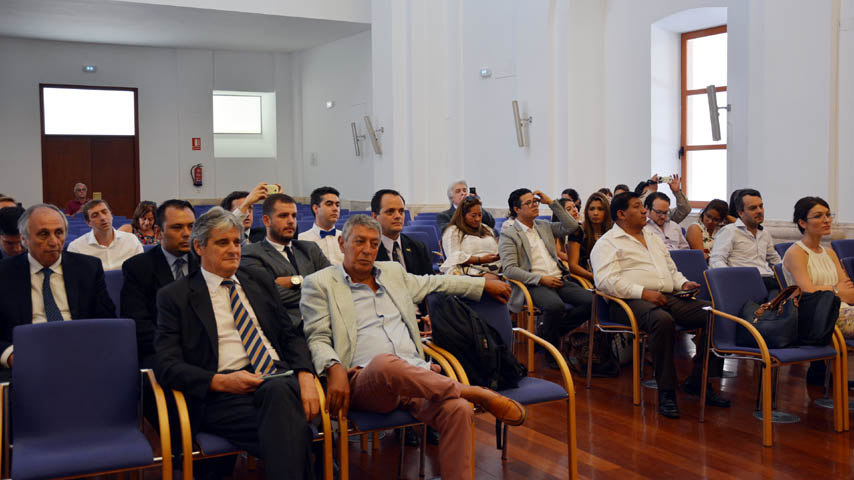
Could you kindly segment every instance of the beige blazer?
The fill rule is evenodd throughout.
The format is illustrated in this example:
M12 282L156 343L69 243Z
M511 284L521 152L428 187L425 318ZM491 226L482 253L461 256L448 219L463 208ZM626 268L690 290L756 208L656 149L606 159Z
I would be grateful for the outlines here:
M300 308L304 323L304 330L317 374L325 374L325 369L333 362L341 363L345 368L350 369L357 341L356 313L351 291L345 278L346 273L341 265L328 267L306 277L302 289ZM375 267L381 271L380 281L385 287L392 301L399 311L419 352L423 357L423 350L416 318L415 304L421 303L428 294L438 292L479 300L485 283L485 279L463 276L424 275L420 276L408 274L398 262L376 262Z

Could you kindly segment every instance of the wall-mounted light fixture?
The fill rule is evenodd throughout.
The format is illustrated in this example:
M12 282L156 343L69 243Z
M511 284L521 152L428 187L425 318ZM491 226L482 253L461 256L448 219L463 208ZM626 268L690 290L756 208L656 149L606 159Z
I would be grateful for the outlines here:
M721 141L721 130L719 114L719 110L722 109L729 111L732 109L730 103L723 107L719 107L717 103L716 90L715 85L708 85L706 89L707 98L709 106L710 119L712 132L712 137L714 141Z
M376 155L382 155L382 147L380 143L378 138L377 133L384 133L384 128L382 127L375 129L372 124L370 117L366 115L364 118L365 126L366 124L367 134L371 141L374 150Z
M357 127L355 122L351 122L351 129L354 145L355 153L356 157L361 155L360 144L359 142L365 139L367 136L358 134Z
M94 65L83 65L82 70L83 72L88 73L94 73L97 71L97 67Z
M518 101L514 100L512 102L515 128L518 146L521 147L529 146L529 141L528 128L533 120L532 116L521 118L519 108Z

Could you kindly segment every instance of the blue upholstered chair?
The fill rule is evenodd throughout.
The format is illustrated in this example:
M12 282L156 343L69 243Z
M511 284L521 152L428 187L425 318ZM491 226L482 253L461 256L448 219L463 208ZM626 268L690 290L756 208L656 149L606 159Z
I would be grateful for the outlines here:
M586 389L591 387L593 353L595 328L605 333L628 333L632 335L633 341L632 372L633 404L637 406L641 404L640 385L642 362L644 356L646 333L639 329L634 314L624 300L606 294L594 288L594 299L591 312L591 320L588 324L588 338L589 342L586 381ZM615 302L624 310L629 320L629 325L610 321L609 302Z
M567 427L568 467L570 479L578 479L574 387L570 372L563 357L555 346L522 328L513 328L508 307L489 296L484 295L479 302L465 300L485 323L491 326L498 332L504 345L512 346L515 334L531 339L548 351L556 359L564 385L531 376L523 377L517 388L500 390L499 393L519 402L524 406L561 400L567 403ZM467 375L455 357L438 345L429 343L438 353L447 359L456 370L461 383L469 384ZM497 438L497 446L502 449L502 460L506 460L508 425L497 422L496 426ZM428 308L444 297L436 293L427 296Z
M835 240L831 241L831 245L837 256L840 259L851 257L854 257L854 239L842 239L840 240Z
M794 242L781 242L774 245L774 247L781 258L783 257L785 253L788 249Z
M854 279L854 256L843 258L841 260L842 264L848 275L850 279Z
M703 373L702 390L700 398L704 398L708 377L708 356L713 351L720 356L743 360L760 361L763 368L761 381L762 441L764 446L773 446L771 414L772 406L771 369L782 366L819 360L833 360L834 430L838 432L843 431L843 410L839 405L847 405L847 388L843 386L843 371L840 352L844 353L844 342L838 328L834 334L832 344L825 346L801 346L789 348L769 349L759 333L751 324L740 317L743 306L749 299L761 304L768 294L758 270L752 266L709 269L705 272L714 306L707 308L709 315L707 327L711 333L707 346L697 346L707 350ZM744 347L736 345L736 329L739 324L751 333L758 344L757 348ZM699 422L704 422L705 402L700 402Z
M689 250L670 250L669 253L677 268L685 277L692 281L699 283L701 286L696 298L703 300L710 300L708 289L705 278L703 274L707 268L707 264L702 250Z
M154 393L158 411L161 457L155 457L152 447L141 429L139 413L141 375L149 380L153 378L149 371L141 372L138 367L135 323L129 319L91 319L17 326L12 333L15 351L10 405L11 423L3 425L5 440L7 433L12 441L11 476L17 479L71 477L142 469L161 465L163 479L172 479L170 432L163 391L155 386Z
M123 284L123 273L121 269L116 270L109 270L104 272L106 288L109 296L116 308L116 313L121 312L120 305L120 295Z

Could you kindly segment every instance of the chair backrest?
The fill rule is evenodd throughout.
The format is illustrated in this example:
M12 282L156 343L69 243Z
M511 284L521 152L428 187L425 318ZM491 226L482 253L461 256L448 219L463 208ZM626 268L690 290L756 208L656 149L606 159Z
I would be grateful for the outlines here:
M781 258L785 255L785 253L788 249L795 242L781 242L776 244L775 243L774 247L778 254Z
M842 264L848 275L850 279L854 279L854 256L850 257L842 258Z
M413 232L424 232L427 237L427 242L425 244L429 252L438 251L442 251L440 243L441 242L440 237L437 232L438 228L434 225L419 224L419 225L410 224L409 226L404 227L403 232L408 235Z
M412 231L405 233L411 238L417 240L421 242L429 247L429 236L426 232L418 231Z
M690 280L701 284L700 290L696 297L703 300L710 300L707 282L703 274L707 268L707 266L703 252L700 250L670 250L669 253L677 268L684 276Z
M513 339L512 322L510 318L509 310L507 305L500 302L488 295L484 294L479 301L475 301L463 299L482 320L496 330L504 344L512 347ZM442 300L442 294L431 294L427 296L428 307L428 311L434 302Z
M726 267L706 270L705 275L707 279L711 297L714 308L729 314L740 317L745 303L749 300L759 303L764 302L768 294L758 269L754 267ZM736 323L728 321L717 321L714 327L714 343L735 345Z
M772 267L776 278L782 290L788 286L786 278L784 274L784 270L783 263L773 265Z
M835 240L831 242L831 246L837 255L837 257L841 259L849 257L854 257L854 239L844 239L840 240Z
M24 325L13 328L14 361L12 373L11 407L13 436L16 444L50 436L138 425L137 407L140 395L140 373L138 367L135 322L130 319L89 319Z
M121 269L116 270L109 270L104 272L105 276L106 289L113 303L116 307L116 311L120 312L120 295L123 284L123 273Z

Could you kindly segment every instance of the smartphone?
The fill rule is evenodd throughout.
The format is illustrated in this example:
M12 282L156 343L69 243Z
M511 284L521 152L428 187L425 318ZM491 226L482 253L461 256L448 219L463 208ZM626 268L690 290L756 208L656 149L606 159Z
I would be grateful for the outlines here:
M477 196L477 192L476 187L470 187L469 190L469 195L473 196Z
M694 298L699 291L699 288L689 290L683 290L673 291L672 295L683 299Z
M268 183L266 186L266 190L268 195L270 195L280 193L278 185L272 183Z
M293 370L286 370L288 371L274 373L274 374L265 375L260 378L263 380L265 380L274 378L291 376L294 374Z

